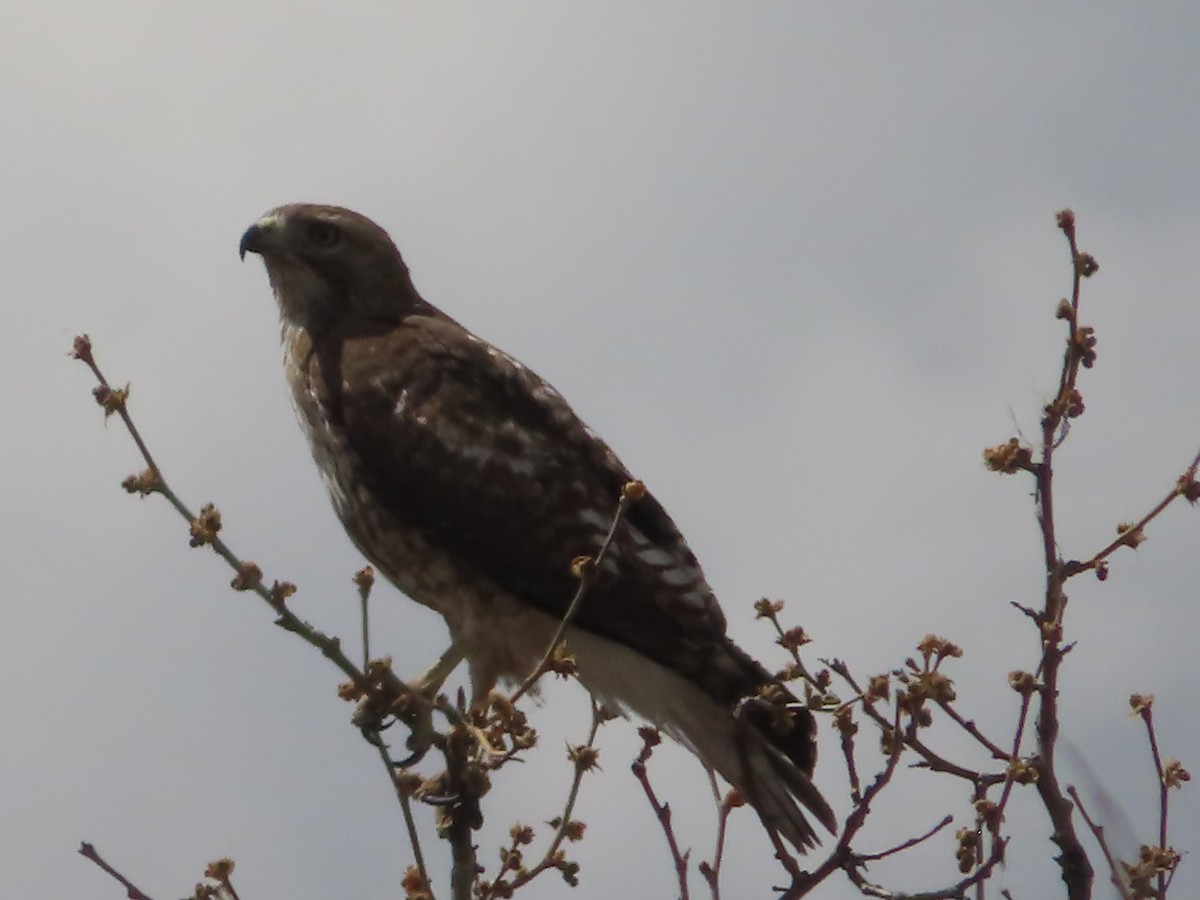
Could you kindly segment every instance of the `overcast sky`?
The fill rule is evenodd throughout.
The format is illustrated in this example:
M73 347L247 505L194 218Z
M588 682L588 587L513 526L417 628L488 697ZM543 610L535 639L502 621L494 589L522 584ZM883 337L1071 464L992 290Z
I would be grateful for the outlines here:
M1039 604L1040 558L1028 480L987 474L980 451L1036 424L1056 381L1063 330L1052 314L1071 277L1054 211L1070 205L1101 272L1085 289L1083 318L1098 329L1099 361L1080 381L1088 410L1058 458L1059 534L1065 556L1086 558L1164 494L1200 445L1197 289L1191 271L1200 241L1200 11L1183 4L886 5L781 3L464 3L64 2L7 3L0 43L1 256L10 318L2 333L5 401L0 862L10 897L121 897L121 888L73 853L88 839L155 898L185 895L211 858L234 855L243 898L393 898L410 852L375 756L349 725L330 664L276 627L259 600L227 590L230 574L210 553L188 549L185 526L161 499L131 500L117 483L141 464L128 437L92 404L88 372L65 356L74 333L89 332L110 379L133 384L132 409L172 483L194 505L216 501L235 551L301 587L294 604L316 624L351 641L357 626L351 575L362 563L332 514L290 409L279 365L276 314L259 260L238 264L237 238L267 208L298 199L342 204L371 215L394 235L424 296L551 379L670 510L706 567L738 641L765 660L780 660L750 604L774 596L816 637L809 657L843 657L862 675L897 667L929 630L954 638L967 653L955 666L962 709L1002 741L1017 707L1005 674L1037 662L1033 629L1008 603ZM1110 580L1072 583L1063 681L1065 778L1083 788L1126 858L1156 835L1157 788L1142 726L1127 715L1130 692L1155 693L1162 751L1200 770L1195 647L1200 620L1200 517L1180 504L1155 523L1146 546L1114 558ZM579 897L675 895L662 837L630 774L634 729L616 722L602 734L602 775L586 781L577 815L589 823ZM560 748L583 735L587 710L578 690L555 687L533 715L546 749L499 777L479 840L486 865L514 819L535 823L556 814L568 772ZM947 810L969 823L965 792L920 772L905 772L856 846L869 853L932 826ZM1044 818L1031 791L1013 798L1011 860L995 881L1021 899L1060 895ZM662 748L651 770L697 860L709 855L714 825L702 770L684 751ZM406 675L424 670L446 639L437 617L381 587L375 641ZM726 897L763 897L777 876L766 841L746 811L734 818ZM870 873L895 889L934 889L956 877L949 831L919 856ZM1173 795L1171 843L1185 851L1200 847L1200 810L1195 787ZM817 783L843 813L849 808L836 740L825 727ZM1177 897L1200 895L1194 854L1176 879ZM983 764L965 739L942 728L937 745ZM563 894L550 875L528 898ZM821 898L854 897L848 885L829 885Z

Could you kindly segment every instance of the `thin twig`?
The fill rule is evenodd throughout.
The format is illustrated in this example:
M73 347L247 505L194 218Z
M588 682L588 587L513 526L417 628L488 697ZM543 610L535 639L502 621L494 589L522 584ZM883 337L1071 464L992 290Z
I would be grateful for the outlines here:
M356 572L352 580L358 589L360 600L361 634L363 657L363 670L367 670L371 658L370 653L369 602L374 583L374 569L370 566L366 566Z
M979 797L989 788L1000 783L1004 784L1002 796L988 824L993 836L991 852L972 874L952 885L934 891L902 895L907 899L946 900L965 897L968 890L980 888L1004 857L1008 841L999 832L998 828L1014 782L1011 766L1002 774L975 772L950 762L932 751L917 738L915 727L900 728L898 706L891 721L885 719L858 684L846 665L838 660L821 660L835 673L845 680L857 696L843 708L860 701L864 710L895 743L893 757L903 745L914 749L924 758L921 764L933 770L949 772L972 782ZM839 846L823 866L786 896L799 898L809 891L834 868L842 868L851 882L866 896L895 899L901 895L866 880L860 869L861 863L895 853L931 836L946 825L951 819L945 820L927 834L883 853L863 856L852 852L850 842L854 833L862 827L870 801L882 789L895 766L890 755L890 763L868 789L844 828ZM994 754L1005 760L1017 758L1030 707L1030 695L1026 693L1023 697L1011 754L995 745ZM840 851L842 855L840 866L833 859Z
M799 652L799 644L789 636L788 630L784 628L779 619L779 613L783 606L783 601L772 601L765 599L756 604L757 617L767 619L773 627L777 636L776 643L783 647L792 659L793 678L797 676L805 683L807 687L821 695L826 694L828 687L809 672ZM798 629L801 643L807 643L808 639L802 629Z
M1043 651L1040 666L1042 681L1035 727L1038 749L1038 790L1053 826L1052 840L1062 851L1057 859L1070 900L1086 900L1090 895L1094 872L1074 828L1071 805L1058 782L1055 754L1059 729L1058 708L1058 671L1064 655L1062 626L1067 600L1064 590L1064 567L1058 555L1053 490L1053 453L1066 436L1066 426L1076 392L1075 385L1083 355L1079 340L1078 315L1082 278L1089 273L1077 246L1074 214L1065 210L1058 215L1059 227L1067 238L1072 261L1073 280L1068 323L1068 338L1057 397L1045 407L1042 421L1041 458L1035 468L1036 496L1043 542L1043 553L1046 576L1045 606L1039 618L1039 633Z
M153 900L134 885L124 876L109 864L100 856L91 843L82 842L79 850L80 854L94 863L116 880L126 889L129 900Z
M993 758L1002 760L1008 758L1008 753L981 733L974 721L964 719L950 703L945 701L938 701L940 708L954 721L969 734L973 737L992 754Z
M897 854L918 845L931 838L953 822L953 816L947 814L940 822L923 834L917 837L911 838L889 849L871 854L856 854L856 860L861 863L881 860L889 856Z
M288 582L275 582L270 589L266 587L260 570L252 563L244 561L231 550L214 530L203 540L236 574L232 584L235 589L253 591L269 605L276 615L275 625L298 636L317 649L362 690L370 688L370 679L343 653L339 638L330 637L295 615L287 604L287 599L296 589ZM128 411L125 395L106 405L101 398L111 396L112 388L95 361L90 340L84 335L75 339L72 355L87 365L106 394L96 394L107 413L117 412L151 473L150 481L142 480L143 492L161 493L188 523L196 523L198 519L171 488ZM414 857L423 878L428 879L418 842L410 804L407 797L397 792L414 851ZM412 693L389 667L386 671L375 669L372 673L380 678L379 686L394 697Z
M853 879L852 874L857 867L856 858L851 848L852 842L866 822L873 801L892 779L905 746L900 737L900 706L897 700L894 710L894 717L890 729L893 736L891 748L884 767L866 789L861 800L854 808L844 823L836 844L824 861L811 872L794 877L793 883L782 895L783 900L795 900L806 895L815 888L833 872L843 869Z
M1158 846L1164 849L1168 848L1168 825L1169 789L1153 723L1152 703L1144 703L1138 712L1146 728L1159 788L1160 804ZM1160 871L1157 877L1157 892L1159 897L1165 897L1166 875Z
M411 805L411 801L407 793L396 786L397 798L401 807L407 833L414 857L414 862L424 883L428 886L430 882ZM387 749L388 748L381 741L376 746L378 753L388 773L389 779L395 784L396 771ZM429 900L433 900L432 891Z
M1084 572L1097 569L1117 550L1123 546L1134 546L1144 533L1145 527L1158 516L1179 497L1185 494L1188 485L1193 484L1200 466L1200 452L1198 452L1184 473L1177 481L1175 487L1135 524L1122 530L1118 537L1088 560L1081 562L1072 560L1064 565L1064 578L1069 578Z
M595 744L599 728L612 717L605 707L591 699L592 717L591 725L584 744L574 749L572 755L575 766L573 778L555 833L542 856L541 860L530 869L518 872L507 886L508 890L515 891L546 871L561 868L560 846L573 834L576 827L572 818L579 794L584 774L595 767ZM503 895L497 893L501 886L498 879L480 896L485 900Z
M1105 836L1104 828L1091 818L1079 794L1074 785L1068 785L1067 792L1077 806L1082 817L1098 843L1109 867L1111 881L1120 894L1122 900L1132 900L1128 887L1121 875L1117 860L1113 856L1107 843Z
M859 727L852 717L852 710L851 706L846 706L835 712L835 724L840 734L840 745L846 765L852 803L861 802L862 790L855 757L855 736Z
M850 881L856 885L864 895L891 900L965 900L966 892L982 884L991 876L992 872L1003 858L1007 840L996 847L986 861L970 875L952 885L936 890L911 893L907 892L901 893L889 891L881 886L868 882L858 868L847 869L847 875Z
M657 730L648 726L638 729L643 739L643 747L638 756L631 765L631 770L642 787L666 838L675 869L681 900L689 900L688 879L688 868L690 851L681 852L673 829L670 805L659 801L649 779L646 765L653 752L653 748L661 739Z
M358 683L362 683L364 673L340 650L340 641L324 634L298 618L286 605L286 597L295 589L290 584L277 582L274 590L266 587L260 574L248 579L247 574L253 565L236 556L220 537L214 533L203 541L234 570L241 582L235 579L235 585L240 589L253 591L269 604L279 617L276 622L278 626L297 635L318 649L347 675ZM161 493L188 523L197 523L197 517L170 487L146 445L123 401L112 408L121 418L153 476L153 483L146 488L146 492ZM87 340L86 336L76 339L75 356L87 364L103 388L111 390L111 386L92 357L90 341L86 343L86 356L80 342Z
M728 820L733 808L743 802L735 789L731 789L723 799L714 771L710 769L708 773L710 785L718 811L717 831L712 862L700 861L698 868L709 887L711 900L720 900L720 877L727 833Z
M986 786L1001 783L1004 779L1003 775L985 773L970 769L950 761L934 751L914 734L910 732L902 732L901 737L904 743L915 751L923 759L919 765L932 771L950 774L972 783ZM824 659L821 661L846 682L857 696L855 702L861 702L863 710L880 728L886 730L892 728L892 723L880 714L873 703L867 700L864 692L843 661L834 659Z

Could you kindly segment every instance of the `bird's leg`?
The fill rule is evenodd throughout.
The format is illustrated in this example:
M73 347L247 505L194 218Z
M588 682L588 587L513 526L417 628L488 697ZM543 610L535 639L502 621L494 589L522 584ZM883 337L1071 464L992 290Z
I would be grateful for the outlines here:
M430 697L434 696L452 672L465 657L464 651L457 641L451 643L438 660L427 672L409 685L417 692Z
M416 679L404 683L408 690L391 709L391 713L406 724L411 732L405 743L411 755L391 763L397 768L405 768L419 762L430 750L436 735L432 715L434 708L438 706L438 693L448 677L465 657L464 648L457 642L452 642L430 669ZM475 718L482 720L486 715L493 697L491 691L478 684L473 684L471 709L460 709L460 716L455 719L471 734L486 757L502 757L506 754L492 744L484 729L475 724ZM380 728L377 724L370 735L365 727L364 734L374 743L379 743L378 732Z
M452 643L431 668L416 680L408 682L398 682L391 670L390 660L378 660L368 664L366 671L367 680L374 686L359 698L352 720L371 744L385 749L380 733L396 720L404 721L410 728L411 733L406 743L411 753L406 759L391 762L397 768L405 768L419 761L428 751L435 735L431 713L438 702L437 695L445 680L465 656L458 643Z
M431 746L435 734L432 717L437 695L447 678L464 658L464 651L458 642L453 641L432 667L416 680L407 684L413 693L413 702L404 718L411 731L405 745L411 752L410 757L395 764L401 768L413 764L423 758Z

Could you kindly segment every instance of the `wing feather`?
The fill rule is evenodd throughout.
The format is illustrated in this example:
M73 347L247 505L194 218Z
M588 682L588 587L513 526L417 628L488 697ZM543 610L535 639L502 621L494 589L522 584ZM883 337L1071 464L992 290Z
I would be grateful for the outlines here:
M370 474L369 490L396 518L418 529L499 586L556 616L564 614L576 587L569 565L575 556L595 554L609 526L622 486L633 477L609 447L580 421L557 392L527 368L447 319L411 316L392 331L346 339L341 350L341 411L348 440ZM674 644L690 646L725 634L724 617L694 555L662 505L649 493L630 508L610 551L611 568L596 580L575 623L648 654Z

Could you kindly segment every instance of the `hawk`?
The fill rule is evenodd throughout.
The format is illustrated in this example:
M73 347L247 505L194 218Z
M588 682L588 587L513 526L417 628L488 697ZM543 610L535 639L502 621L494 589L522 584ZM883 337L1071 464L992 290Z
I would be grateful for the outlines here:
M350 209L294 203L269 211L242 235L239 252L260 254L281 313L285 369L298 414L338 515L354 544L400 591L444 616L453 644L421 685L435 687L465 658L476 699L485 698L498 681L527 677L546 651L576 590L571 560L596 553L612 522L618 496L633 476L603 440L583 423L554 387L421 297L395 244L378 224ZM814 717L769 672L728 638L725 618L699 564L671 517L648 492L629 507L565 637L583 683L597 698L641 716L670 733L743 794L771 834L803 851L819 841L802 808L836 834L835 815L811 781L816 754Z

